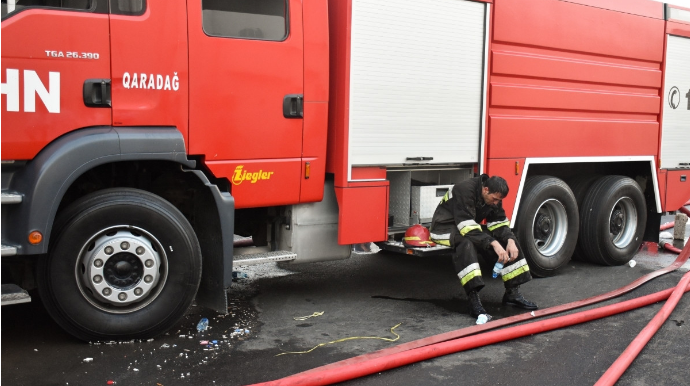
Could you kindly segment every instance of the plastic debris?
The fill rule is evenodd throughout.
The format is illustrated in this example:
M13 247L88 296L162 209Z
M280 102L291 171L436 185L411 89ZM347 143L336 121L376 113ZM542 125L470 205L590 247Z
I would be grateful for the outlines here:
M200 341L200 344L203 345L208 345L209 343L209 341L205 340Z
M533 310L531 313L531 316L535 316L535 312Z
M146 341L148 342L153 342L154 340L155 339L151 338Z
M204 331L208 328L209 322L207 318L201 318L197 325L197 331L200 332Z
M38 349L34 349L35 352L38 352Z
M492 319L491 315L485 314L480 314L477 319L476 324L479 325L484 324L491 320Z
M315 312L311 315L299 317L293 317L293 319L297 321L301 321L306 320L313 317L317 317L322 315L324 314L323 310L322 312Z
M179 338L186 338L186 335L179 335Z
M210 343L216 344L219 342L216 340L214 340Z
M159 348L170 348L170 345L166 343L164 344Z
M133 368L133 371L137 372L140 370L137 368Z
M630 267L635 267L636 265L636 261L634 260L630 260L628 264L629 264Z
M673 239L673 235L669 232L662 232L659 234L659 238L662 239Z
M112 380L108 380L107 383L107 385L112 385L116 384L116 382Z
M88 363L93 361L93 358L89 357L88 358L84 358L83 361L84 362Z
M233 271L232 274L232 278L237 279L241 279L248 278L248 274L244 272L237 271Z

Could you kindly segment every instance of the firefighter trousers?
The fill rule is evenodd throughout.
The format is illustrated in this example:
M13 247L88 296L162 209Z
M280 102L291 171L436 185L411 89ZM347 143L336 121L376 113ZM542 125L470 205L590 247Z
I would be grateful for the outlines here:
M451 233L451 242L454 249L453 260L456 272L466 293L473 291L479 291L485 286L482 276L478 256L482 256L483 260L493 266L498 260L498 256L491 246L488 250L481 250L474 245L469 239L462 236L457 231ZM516 243L519 253L518 258L504 266L501 275L505 288L514 288L531 280L531 276L527 262L518 244ZM508 242L503 242L499 241L503 248L506 248Z

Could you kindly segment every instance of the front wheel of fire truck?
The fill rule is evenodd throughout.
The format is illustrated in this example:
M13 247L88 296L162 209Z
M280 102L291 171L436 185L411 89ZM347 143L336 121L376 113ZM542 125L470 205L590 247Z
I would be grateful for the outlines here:
M516 223L517 230L516 234L531 271L536 276L544 277L554 275L556 270L568 262L576 246L579 224L579 219L575 197L567 184L558 178L547 176L533 176L526 181Z
M580 210L581 218L581 230L579 242L589 261L605 265L621 265L626 263L632 258L639 248L643 240L646 221L646 206L643 193L636 181L628 177L611 175L603 177L596 181L588 191Z
M116 188L97 192L82 198L65 209L56 219L49 253L40 259L38 269L39 293L48 311L58 324L69 333L82 340L102 340L147 338L160 334L173 326L184 314L194 299L201 278L201 252L195 233L186 218L172 205L156 195L136 189Z

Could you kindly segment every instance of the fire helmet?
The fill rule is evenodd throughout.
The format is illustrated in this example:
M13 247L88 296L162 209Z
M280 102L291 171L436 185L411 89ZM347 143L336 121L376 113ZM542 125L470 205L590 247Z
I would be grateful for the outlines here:
M403 244L408 247L432 247L437 245L433 242L430 237L430 233L428 229L421 225L417 224L408 228L404 236L403 240Z

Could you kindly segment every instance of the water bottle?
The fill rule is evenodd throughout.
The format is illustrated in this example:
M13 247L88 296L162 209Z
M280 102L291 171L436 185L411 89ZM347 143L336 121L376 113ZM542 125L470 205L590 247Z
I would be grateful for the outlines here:
M200 332L204 331L208 328L209 322L207 318L203 318L198 322L197 327L197 331Z
M504 266L500 261L497 261L493 269L492 277L495 279L496 278L500 275L500 273Z
M491 320L492 318L492 316L487 314L480 314L477 319L476 324L479 325L484 324Z
M237 271L233 271L232 273L232 277L235 279L243 279L248 278L248 274L243 272Z

